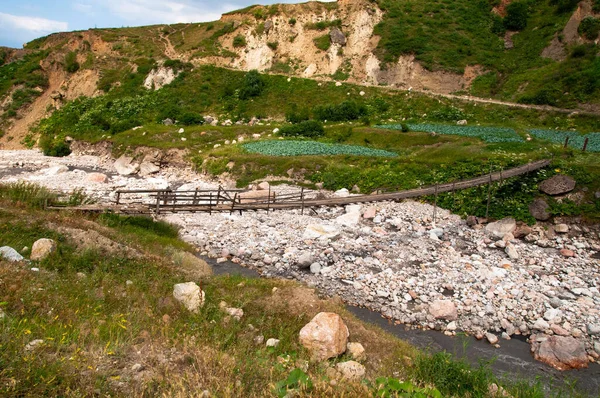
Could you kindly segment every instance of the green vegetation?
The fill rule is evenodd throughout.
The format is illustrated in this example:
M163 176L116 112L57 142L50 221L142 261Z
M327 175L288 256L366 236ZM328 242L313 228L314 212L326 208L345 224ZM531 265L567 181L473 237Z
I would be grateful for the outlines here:
M325 156L340 155L367 156L374 157L394 157L398 155L392 152L352 145L322 143L313 141L261 141L252 143L242 144L243 148L250 152L271 156L292 156L315 155Z
M336 27L341 28L343 22L339 19L335 19L337 20L325 21L321 21L314 23L306 23L304 26L305 29L322 31L327 29L331 27Z
M272 50L274 51L277 50L279 44L276 40L275 42L267 42L267 46Z
M528 131L538 139L544 140L559 144L564 144L567 138L569 139L568 146L574 149L582 150L585 141L587 138L588 142L586 150L592 152L600 152L600 133L591 133L584 135L582 135L576 131L567 131L549 130L533 129Z
M238 35L234 37L233 42L233 46L236 47L245 47L247 44L245 37L242 35Z
M323 121L345 121L356 120L363 116L367 115L368 111L365 105L357 103L353 101L345 101L337 105L328 105L318 106L313 109L313 113L316 119Z
M279 134L285 137L296 137L300 136L312 138L317 137L324 135L324 129L322 124L317 121L311 120L302 120L297 123L290 126L284 126L280 128Z
M509 30L518 31L523 30L527 26L527 22L529 11L529 4L525 1L517 1L509 4L506 8L506 16L503 21L505 28Z
M74 73L78 71L80 69L80 65L77 61L77 53L73 51L66 53L65 58L64 67L66 71L70 73Z
M314 45L319 49L323 51L327 51L330 47L331 46L331 42L329 34L325 34L325 35L320 36L313 39Z
M600 33L600 19L595 18L590 15L582 20L579 26L578 30L580 35L585 37L587 39L592 41L597 39Z
M509 142L523 142L523 139L517 134L515 130L508 128L489 127L469 126L446 125L436 124L411 124L403 125L382 125L376 127L388 129L405 131L405 125L411 131L416 131L441 134L445 134L479 138L488 143Z

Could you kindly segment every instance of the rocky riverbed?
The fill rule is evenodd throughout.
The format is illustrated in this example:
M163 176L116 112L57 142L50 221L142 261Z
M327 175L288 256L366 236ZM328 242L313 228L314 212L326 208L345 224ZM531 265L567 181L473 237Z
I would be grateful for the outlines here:
M465 220L438 208L435 223L433 206L413 201L344 207L324 208L307 211L249 212L242 214L190 214L168 215L162 218L180 225L183 238L197 246L201 252L222 262L229 260L257 270L266 277L280 277L301 280L329 295L340 295L347 303L368 307L397 322L419 328L438 330L450 336L464 331L499 347L504 340L520 336L529 337L534 357L559 369L580 368L600 357L600 237L599 228L570 224L565 220L557 220L532 227L518 224L509 219L491 223L472 218ZM0 181L29 181L64 191L80 189L102 201L112 200L115 188L148 189L185 187L216 188L219 184L189 170L163 168L155 174L144 177L119 175L110 159L92 156L71 156L60 159L43 157L36 151L1 151L0 156ZM279 185L274 191L291 189Z

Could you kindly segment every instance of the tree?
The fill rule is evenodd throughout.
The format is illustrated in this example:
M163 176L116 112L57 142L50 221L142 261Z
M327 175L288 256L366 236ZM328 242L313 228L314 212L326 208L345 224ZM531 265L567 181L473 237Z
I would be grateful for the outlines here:
M239 95L240 99L244 100L253 97L259 96L262 92L265 86L265 82L260 74L257 70L252 70L245 74L243 83Z
M66 71L70 73L74 73L78 71L80 67L80 65L77 61L77 53L73 51L70 51L65 57L65 62L64 66Z
M506 16L503 21L505 26L507 30L518 31L523 30L527 25L527 21L529 12L527 3L521 1L517 2L514 2L508 5L506 9Z

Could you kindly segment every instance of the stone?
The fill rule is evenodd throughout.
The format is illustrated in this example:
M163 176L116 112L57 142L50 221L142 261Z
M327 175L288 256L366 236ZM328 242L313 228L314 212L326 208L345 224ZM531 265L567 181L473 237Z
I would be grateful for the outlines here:
M47 257L56 250L57 246L55 240L43 238L38 240L33 243L30 258L33 261L41 261Z
M467 216L466 222L469 227L472 227L479 224L478 223L477 217L473 216Z
M357 225L360 221L361 215L361 205L348 205L345 209L346 213L336 218L335 221L338 224L350 227Z
M179 134L185 133L183 132L185 131L184 128L180 128L178 131Z
M24 260L24 257L21 255L14 249L8 246L2 246L4 247L0 247L0 257L1 257L6 260L12 262L18 262Z
M572 369L576 369L587 368L589 360L586 352L584 343L573 337L567 336L544 336L536 335L531 337L532 345L532 351L535 359L545 363L561 371Z
M456 306L452 301L448 300L435 300L429 307L429 313L437 319L441 319L451 321L457 320L458 315Z
M38 339L37 339L28 343L25 347L25 351L30 352L28 351L32 351L36 349L44 344L44 340Z
M272 29L274 25L272 20L266 20L264 24L264 32L267 33Z
M448 323L446 327L446 330L451 331L455 331L457 329L457 325L455 321L451 321L453 322Z
M541 221L545 221L550 219L551 215L548 210L549 210L549 206L547 202L542 198L536 198L529 206L529 212L536 220Z
M314 317L311 321L302 328L299 334L300 343L309 351L315 360L320 361L335 357L345 352L349 335L348 329L341 317L337 314L328 312L321 312Z
M333 27L330 32L330 37L331 43L336 44L343 46L346 44L346 38L342 31L338 28L337 27Z
M485 336L489 343L493 345L497 344L499 340L497 336L495 334L491 333L486 333Z
M505 249L505 253L509 256L508 257L514 260L519 258L519 255L516 249L513 244L509 243L506 243Z
M314 259L313 255L309 252L303 252L299 257L296 263L298 267L298 268L303 269L309 268L314 263Z
M174 122L172 119L168 118L167 118L162 121L163 126L164 125L167 126L171 126L175 123Z
M341 188L343 189L338 190L333 193L333 196L338 197L346 197L350 196L350 192L345 188Z
M543 319L544 318L540 318L536 320L533 326L533 329L544 331L548 330L550 328L550 324Z
M303 239L309 239L328 238L330 239L338 236L340 233L339 229L335 226L319 224L309 224L306 228L303 235Z
M555 334L561 336L569 336L570 334L571 333L559 325L557 324L552 324L550 328L551 331Z
M546 310L543 316L547 321L551 322L557 318L561 318L563 315L562 311L558 309L553 308Z
M136 363L131 368L132 372L140 372L144 370L144 366L142 364Z
M125 176L135 174L139 169L139 164L133 162L133 158L125 155L123 155L117 159L113 165L118 174Z
M160 171L160 167L154 164L155 163L146 162L142 162L140 166L140 170L139 174L142 176L146 176L157 173Z
M572 250L568 249L562 249L561 248L560 253L563 257L567 257L567 258L576 256L575 255L575 254Z
M549 195L559 195L567 193L573 190L576 185L576 181L572 177L565 175L556 175L539 184L540 191Z
M558 233L568 233L569 231L569 226L565 224L557 224L559 225L555 225L554 230Z
M205 301L205 294L196 283L192 282L187 282L174 285L173 296L176 300L183 304L189 311L196 313L198 312L199 308L203 306Z
M456 124L458 125L462 125L463 126L468 124L467 120L463 119L462 120L458 120Z
M270 188L270 184L268 182L264 181L257 185L257 190L264 190L268 191Z
M436 237L441 239L444 233L444 230L441 228L435 228L431 230L430 229L430 234L432 234L436 236Z
M54 176L56 175L65 173L69 171L68 167L63 165L56 165L40 171L44 174L47 176Z
M279 339L271 338L267 340L266 345L268 347L277 347L279 345L280 341Z
M242 318L244 314L243 310L239 308L227 307L223 309L227 314L231 316L238 321Z
M263 335L259 335L255 337L254 337L253 341L255 345L262 345L264 342L264 337Z
M511 218L504 218L504 219L494 222L488 224L485 228L486 233L498 239L502 239L506 233L512 233L516 228L516 223L515 219Z
M94 173L89 173L87 176L87 181L95 183L105 183L109 180L106 174L93 172Z
M600 335L600 324L588 324L586 327L587 331L589 335Z
M366 372L366 368L361 364L355 361L348 361L344 362L341 362L336 365L336 370L341 373L341 378L348 381L353 382L360 382L364 377Z
M314 274L316 274L320 272L322 267L320 263L317 262L310 265L310 272Z
M363 214L363 218L366 219L373 219L377 215L377 211L376 207L372 207L374 206L367 208Z
M362 361L366 359L365 349L364 348L362 344L357 342L349 342L347 345L346 351L350 356L353 360L360 361Z

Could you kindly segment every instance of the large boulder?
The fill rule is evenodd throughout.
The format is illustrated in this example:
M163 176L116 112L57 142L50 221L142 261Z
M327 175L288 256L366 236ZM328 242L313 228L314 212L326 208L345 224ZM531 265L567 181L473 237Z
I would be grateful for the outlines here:
M133 162L133 158L125 155L123 155L114 162L114 167L118 174L126 176L128 175L135 174L139 169L139 164Z
M302 345L311 352L312 357L316 360L320 361L339 356L345 352L349 335L348 329L342 319L338 314L326 312L321 312L315 316L312 320L301 329L299 336Z
M548 203L542 198L537 198L529 205L529 209L530 213L536 220L540 221L544 221L548 220L551 216L548 211L549 207Z
M160 167L150 162L142 162L140 166L140 175L142 176L146 176L157 173L160 171Z
M532 346L531 349L535 359L545 363L559 370L587 368L589 360L585 348L584 343L570 336L557 336L535 335L531 337Z
M429 310L430 314L434 316L437 319L441 319L450 321L454 321L458 318L457 309L454 303L450 300L436 300L430 305Z
M55 240L43 238L38 240L33 243L31 252L30 259L34 261L41 261L47 257L56 250L57 246Z
M576 182L572 177L565 175L556 175L540 183L539 187L540 191L549 195L559 195L567 193L571 191L575 188Z
M2 246L4 247L0 247L0 258L2 258L6 260L12 262L16 262L21 261L25 258L23 256L19 254L16 250L8 246Z
M187 282L174 285L173 295L175 299L184 305L188 310L192 312L197 313L200 307L204 305L205 298L205 294L196 283L192 282Z
M330 39L333 44L338 44L342 46L346 45L346 38L342 31L339 28L335 27L330 31Z
M516 223L515 219L511 218L504 218L504 219L488 224L485 229L486 233L498 239L502 239L507 233L512 233L516 228Z
M305 269L311 267L311 266L314 262L315 261L313 255L309 252L304 252L298 257L297 264L298 268Z

